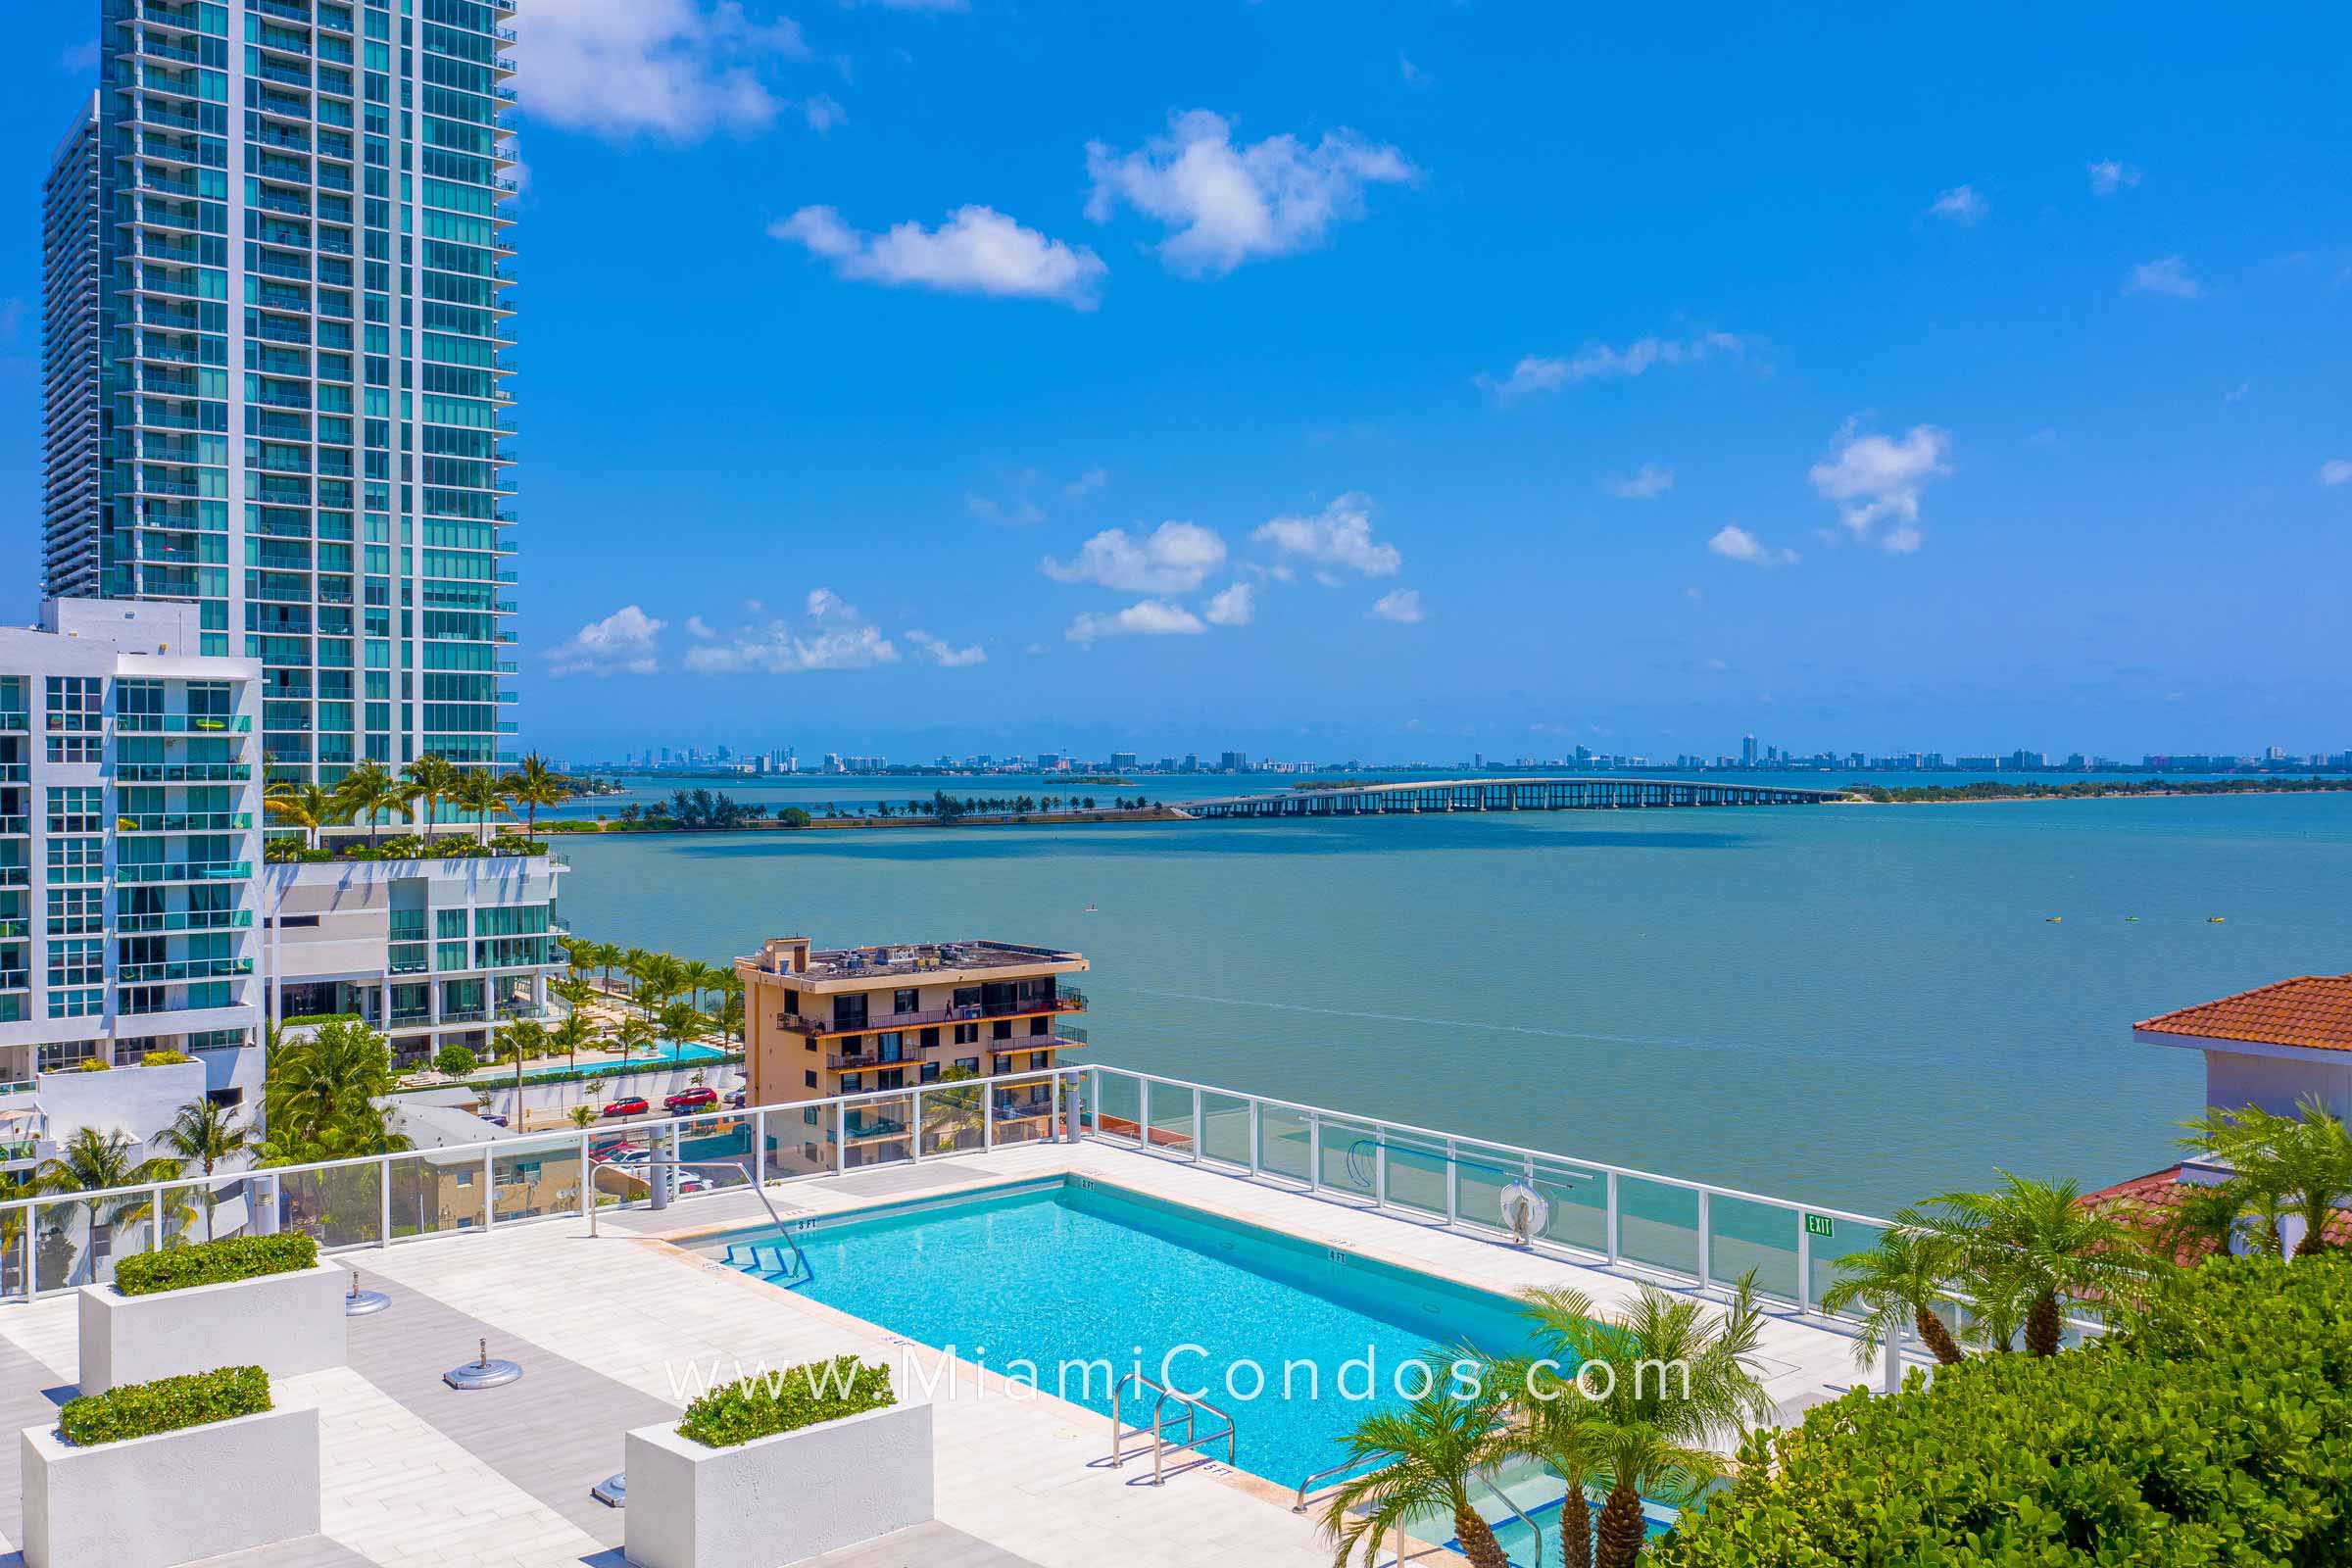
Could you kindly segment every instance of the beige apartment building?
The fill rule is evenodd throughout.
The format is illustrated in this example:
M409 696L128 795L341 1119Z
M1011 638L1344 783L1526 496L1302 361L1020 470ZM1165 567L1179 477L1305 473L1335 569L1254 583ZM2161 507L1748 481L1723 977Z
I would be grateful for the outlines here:
M1090 967L1081 954L985 940L815 952L806 937L769 939L759 955L735 960L746 989L748 1104L774 1104L920 1087L969 1076L984 1080L1045 1071L1059 1064L1063 1051L1086 1044L1084 1033L1065 1020L1086 1007L1085 997L1061 981ZM975 1085L966 1118L958 1095L925 1096L924 1152L983 1137L980 1127L962 1125L983 1105L999 1135L1041 1137L1050 1122L1054 1099L1050 1081ZM913 1098L858 1108L837 1119L809 1110L801 1154L810 1163L833 1164L833 1143L841 1143L840 1164L850 1166L908 1158L914 1151Z

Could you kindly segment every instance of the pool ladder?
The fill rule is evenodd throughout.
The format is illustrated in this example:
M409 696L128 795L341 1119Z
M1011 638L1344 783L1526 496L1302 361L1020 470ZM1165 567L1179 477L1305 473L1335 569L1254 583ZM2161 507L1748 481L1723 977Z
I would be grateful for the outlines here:
M1294 1512L1304 1512L1309 1504L1309 1494L1321 1483L1341 1478L1371 1464L1396 1460L1399 1456L1393 1450L1379 1450L1330 1467L1309 1476L1300 1483L1295 1499ZM1543 1529L1509 1495L1491 1471L1473 1472L1472 1478L1478 1482L1530 1531L1533 1549L1529 1564L1537 1566L1544 1562ZM1402 1530L1399 1526L1396 1562L1404 1563Z
M729 1243L723 1255L724 1261L731 1266L760 1275L772 1283L790 1289L814 1281L812 1266L795 1238L787 1230L776 1242Z
M1111 1423L1110 1463L1114 1470L1122 1466L1124 1438L1149 1431L1152 1436L1152 1487L1162 1486L1164 1458L1169 1449L1188 1449L1206 1456L1205 1446L1221 1439L1227 1444L1227 1464L1235 1464L1236 1426L1231 1415L1201 1398L1167 1389L1132 1369L1115 1382L1111 1392ZM1150 1427L1125 1428L1120 1415L1122 1391L1131 1384L1155 1396ZM1198 1416L1203 1411L1223 1422L1222 1430L1198 1431ZM1181 1442L1168 1416L1167 1405L1174 1400L1181 1412Z

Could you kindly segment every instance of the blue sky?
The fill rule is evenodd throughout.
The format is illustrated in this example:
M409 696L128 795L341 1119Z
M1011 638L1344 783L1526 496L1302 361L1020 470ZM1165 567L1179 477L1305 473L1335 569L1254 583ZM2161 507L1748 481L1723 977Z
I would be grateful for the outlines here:
M1069 6L946 0L525 0L522 405L524 738L561 754L690 742L889 752L1075 746L1375 757L1732 750L1744 730L1802 749L2340 749L2352 745L2342 623L2352 565L2352 217L2342 171L2352 24L2334 8L1891 7L1838 20L1795 9L1196 2ZM38 6L0 116L0 154L21 220L0 227L0 514L12 554L0 612L28 616L37 573L37 180L90 66L90 5Z

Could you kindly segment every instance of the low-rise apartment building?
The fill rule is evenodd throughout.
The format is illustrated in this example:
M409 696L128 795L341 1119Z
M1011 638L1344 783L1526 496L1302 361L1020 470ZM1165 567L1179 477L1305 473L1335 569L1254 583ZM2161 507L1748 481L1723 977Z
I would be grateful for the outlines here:
M748 1103L782 1104L869 1092L910 1089L969 1075L981 1079L1044 1071L1058 1065L1063 1051L1085 1044L1085 1034L1066 1020L1087 1006L1084 996L1061 982L1090 966L1079 953L990 941L815 951L807 937L769 939L759 955L735 960L746 989ZM907 1158L913 1152L912 1128L882 1106L833 1121L810 1110L807 1153L830 1163L832 1142L842 1142L840 1163L851 1166ZM1041 1122L1052 1114L1052 1087L1044 1080L985 1088L991 1118L1030 1116Z
M201 655L199 609L191 603L63 600L45 603L38 626L0 628L0 1164L23 1166L88 1126L145 1141L194 1098L238 1104L258 1100L262 1076L255 876L261 857L258 747L261 666L254 661Z

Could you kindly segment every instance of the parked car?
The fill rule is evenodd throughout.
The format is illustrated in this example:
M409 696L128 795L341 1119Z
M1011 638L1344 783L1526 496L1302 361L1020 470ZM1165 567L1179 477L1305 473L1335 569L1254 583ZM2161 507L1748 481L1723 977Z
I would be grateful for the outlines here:
M707 1086L694 1086L671 1093L663 1098L664 1109L673 1115L713 1105L719 1101L716 1091Z
M674 1193L681 1196L712 1190L712 1184L709 1178L690 1171L681 1171L676 1176L673 1188Z
M602 1110L602 1116L608 1119L644 1114L650 1110L649 1102L643 1097L632 1096L616 1100L606 1104Z
M724 1103L731 1108L741 1109L746 1107L748 1090L740 1087L729 1092L724 1098Z

